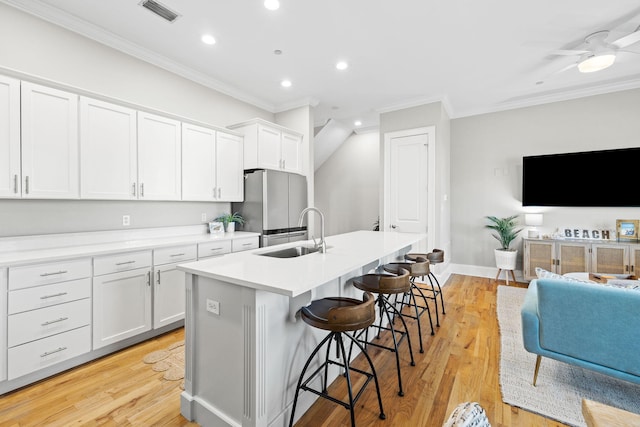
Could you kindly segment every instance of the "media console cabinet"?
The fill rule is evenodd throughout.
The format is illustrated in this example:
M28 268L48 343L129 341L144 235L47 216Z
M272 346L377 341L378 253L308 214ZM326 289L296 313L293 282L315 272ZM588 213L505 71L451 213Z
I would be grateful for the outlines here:
M525 280L531 280L536 278L535 268L539 267L558 274L564 274L574 272L605 273L618 274L636 274L640 264L640 243L620 242L613 240L557 239L531 239L525 238L523 254L523 274Z

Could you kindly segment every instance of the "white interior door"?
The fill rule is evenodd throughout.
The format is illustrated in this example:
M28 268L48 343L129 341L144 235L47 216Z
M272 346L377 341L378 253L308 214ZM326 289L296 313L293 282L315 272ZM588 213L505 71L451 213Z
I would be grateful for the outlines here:
M382 231L412 232L427 232L434 222L434 187L435 131L433 127L393 132L385 134L385 174L384 197L384 214L382 222Z

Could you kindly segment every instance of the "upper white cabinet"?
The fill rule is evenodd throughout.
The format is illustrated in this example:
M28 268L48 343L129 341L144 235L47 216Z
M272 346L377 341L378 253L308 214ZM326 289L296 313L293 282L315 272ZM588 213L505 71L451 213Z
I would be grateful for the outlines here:
M251 121L230 126L228 127L244 134L244 169L262 168L303 174L301 161L302 145L302 135L296 132L260 119L255 119Z
M109 103L85 97L80 97L80 145L81 160L80 165L81 175L80 194L82 198L91 199L113 199L124 200L137 198L137 163L136 110Z
M0 76L0 197L20 197L21 191L20 156L20 81L9 77Z
M229 134L222 132L217 132L216 137L216 179L218 190L218 200L223 201L243 201L244 197L244 177L243 144L243 138L238 136Z
M192 124L182 123L182 199L198 201L243 201L243 155L242 138L234 135L228 134Z
M138 198L144 200L181 200L181 123L173 119L139 111L138 116Z
M21 83L21 116L22 142L21 146L22 162L22 198L70 199L79 197L78 127L78 95L26 82Z

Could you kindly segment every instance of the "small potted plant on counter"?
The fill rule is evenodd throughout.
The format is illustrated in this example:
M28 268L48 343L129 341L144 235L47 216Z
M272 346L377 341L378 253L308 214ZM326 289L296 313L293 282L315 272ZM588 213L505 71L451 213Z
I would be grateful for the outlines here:
M486 217L491 223L484 227L496 231L491 235L500 242L501 247L494 250L496 262L496 266L500 269L509 270L515 270L517 258L517 250L510 247L513 241L522 230L522 228L517 229L518 222L516 221L517 215L504 218L500 218L493 216Z
M220 221L224 224L224 228L226 232L235 232L235 224L237 223L241 225L244 224L245 220L239 213L235 212L236 213L230 214L231 213L221 215L216 218L215 221Z

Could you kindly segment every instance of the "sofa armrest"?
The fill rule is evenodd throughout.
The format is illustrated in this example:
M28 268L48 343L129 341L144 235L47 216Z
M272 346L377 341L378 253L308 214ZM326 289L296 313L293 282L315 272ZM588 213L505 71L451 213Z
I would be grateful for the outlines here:
M536 279L530 282L521 310L522 332L524 346L527 351L534 353L539 354L541 350L539 340L540 324L537 307L538 303L537 286Z

